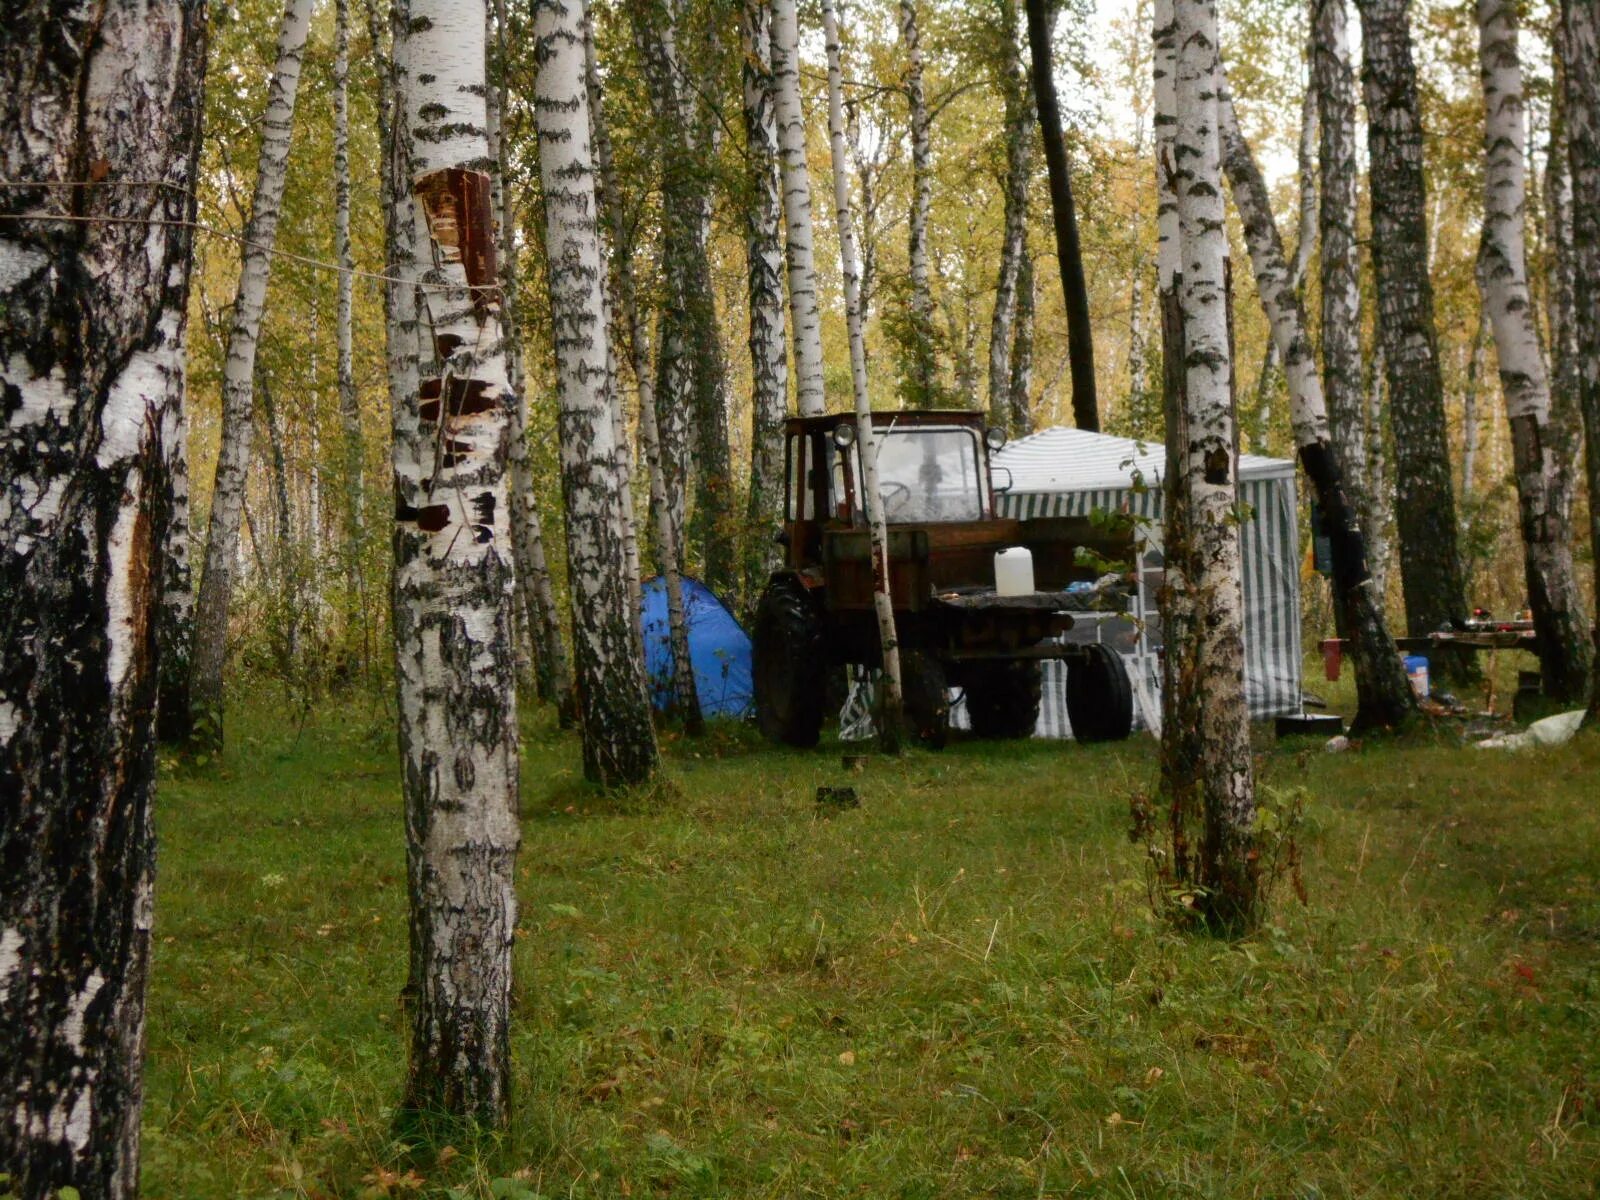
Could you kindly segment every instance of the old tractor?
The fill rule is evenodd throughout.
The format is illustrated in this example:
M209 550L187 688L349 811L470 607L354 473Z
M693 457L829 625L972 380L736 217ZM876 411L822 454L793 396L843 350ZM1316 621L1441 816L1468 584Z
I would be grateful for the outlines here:
M940 749L948 736L951 688L963 693L971 731L982 738L1027 738L1038 722L1044 659L1066 661L1066 711L1076 738L1087 741L1124 739L1132 727L1132 690L1120 655L1100 643L1073 644L1056 636L1072 627L1070 585L1095 579L1110 562L1132 561L1133 532L1080 517L1016 519L996 515L996 486L989 456L1005 439L973 412L916 411L874 414L880 488L888 530L889 573L908 725L924 744ZM786 425L785 566L773 574L758 605L752 643L757 722L769 739L799 747L817 744L832 676L843 666L881 668L881 645L873 605L874 574L854 413L790 419ZM1035 591L997 588L997 552L1020 547L1031 552Z

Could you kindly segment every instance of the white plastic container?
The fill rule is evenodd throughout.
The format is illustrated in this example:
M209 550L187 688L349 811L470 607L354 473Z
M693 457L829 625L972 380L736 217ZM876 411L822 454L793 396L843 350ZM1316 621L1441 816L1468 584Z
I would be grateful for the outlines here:
M1031 551L1024 547L1012 547L996 552L994 560L995 569L996 593L1001 596L1013 596L1033 593L1035 589L1033 566Z

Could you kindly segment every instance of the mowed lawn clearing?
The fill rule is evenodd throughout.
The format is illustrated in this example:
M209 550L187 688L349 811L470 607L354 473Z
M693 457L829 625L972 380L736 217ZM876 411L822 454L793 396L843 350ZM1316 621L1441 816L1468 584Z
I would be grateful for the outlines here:
M504 1139L399 1132L392 1119L405 1065L406 883L392 726L367 699L323 707L299 732L266 692L229 713L230 747L221 765L169 768L160 785L156 954L148 1037L144 1180L148 1197L571 1196L1579 1197L1596 1195L1600 1150L1600 736L1517 756L1459 749L1445 736L1339 755L1263 742L1262 787L1281 798L1304 794L1299 841L1309 905L1281 887L1267 929L1235 944L1175 933L1150 913L1141 848L1128 841L1129 796L1153 784L1156 752L1148 736L1114 747L964 742L844 774L837 745L784 753L726 727L699 744L669 742L669 786L618 801L581 784L577 741L539 711L527 717L515 1045L517 1113ZM812 799L819 784L856 786L862 807L819 819Z

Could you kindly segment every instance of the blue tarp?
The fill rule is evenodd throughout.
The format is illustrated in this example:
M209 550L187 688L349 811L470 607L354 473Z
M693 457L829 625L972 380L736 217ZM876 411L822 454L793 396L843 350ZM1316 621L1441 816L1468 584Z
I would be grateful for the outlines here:
M711 591L698 581L685 576L681 579L691 653L701 711L705 717L743 717L752 707L751 642L739 624ZM663 710L671 705L673 676L665 582L659 575L643 583L642 618L646 665L654 707Z

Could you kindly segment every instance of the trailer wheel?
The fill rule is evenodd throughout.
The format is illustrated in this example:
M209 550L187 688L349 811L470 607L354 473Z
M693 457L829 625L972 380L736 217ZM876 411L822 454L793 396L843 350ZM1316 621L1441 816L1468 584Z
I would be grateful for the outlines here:
M779 576L770 581L758 606L752 641L752 678L758 726L766 738L796 747L813 747L818 741L824 706L825 669L820 618L804 588L793 577Z
M1085 656L1069 663L1066 682L1066 708L1073 736L1083 742L1118 741L1127 738L1132 730L1132 686L1121 656L1108 646L1096 643L1084 646Z
M901 671L906 715L912 731L919 742L930 749L941 750L946 747L949 725L949 705L947 680L943 666L935 657L923 651L909 650L901 655Z
M976 663L966 666L964 674L967 711L973 733L978 737L998 739L1019 739L1031 736L1037 726L1042 694L1042 671L1037 661L1014 660Z

